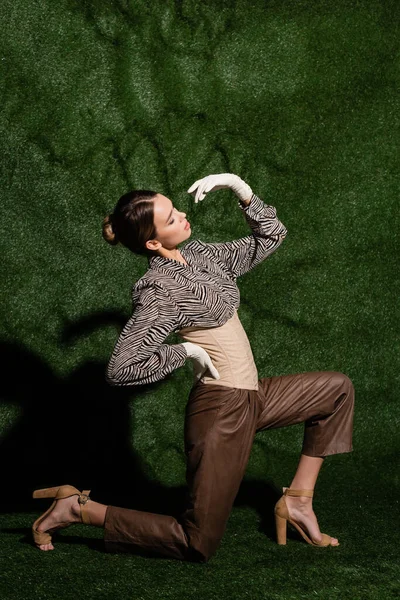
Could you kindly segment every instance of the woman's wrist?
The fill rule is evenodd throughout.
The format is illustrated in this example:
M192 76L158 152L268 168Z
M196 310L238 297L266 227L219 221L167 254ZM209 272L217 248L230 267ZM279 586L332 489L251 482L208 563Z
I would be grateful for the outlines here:
M251 201L251 197L247 198L249 199L244 200L240 200L240 202L243 206L247 207L250 203Z
M231 179L230 186L232 190L240 200L243 203L248 204L252 196L252 190L250 186L238 176L232 174Z

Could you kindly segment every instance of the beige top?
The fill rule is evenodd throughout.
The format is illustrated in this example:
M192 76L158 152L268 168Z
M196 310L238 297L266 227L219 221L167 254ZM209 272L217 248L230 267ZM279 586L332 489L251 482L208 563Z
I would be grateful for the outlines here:
M211 384L243 389L258 390L258 373L248 338L236 310L233 315L223 326L212 328L186 327L177 332L185 341L200 345L209 355L220 376L218 380L208 375L203 375L200 381L206 384Z

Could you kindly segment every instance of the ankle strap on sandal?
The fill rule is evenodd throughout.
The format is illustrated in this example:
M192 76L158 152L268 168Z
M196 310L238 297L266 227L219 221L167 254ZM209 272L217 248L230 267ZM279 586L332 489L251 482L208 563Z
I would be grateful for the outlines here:
M284 490L283 495L288 496L293 496L297 497L302 496L309 497L313 497L314 490L296 490L288 488L284 488Z
M81 494L80 494L78 498L78 502L80 505L80 510L82 521L85 524L91 524L91 522L85 506L90 499L89 494L90 494L90 490L83 490Z

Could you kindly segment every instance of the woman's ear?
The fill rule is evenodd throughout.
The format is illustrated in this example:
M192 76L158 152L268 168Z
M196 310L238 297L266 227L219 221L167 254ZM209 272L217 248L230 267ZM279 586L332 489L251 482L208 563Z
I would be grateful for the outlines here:
M155 251L162 247L162 245L159 241L155 240L148 240L145 245L146 245L147 248L152 251Z

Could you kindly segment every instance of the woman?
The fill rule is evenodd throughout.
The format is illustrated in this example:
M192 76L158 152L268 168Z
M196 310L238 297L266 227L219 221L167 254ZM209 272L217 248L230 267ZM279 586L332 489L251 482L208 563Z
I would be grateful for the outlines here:
M217 550L248 461L255 433L261 430L305 422L303 446L297 470L291 483L275 506L275 513L278 544L286 544L287 522L293 525L307 542L315 546L338 546L338 539L321 533L312 506L313 490L325 456L352 451L353 385L346 375L336 372L316 372L259 379L248 339L238 317L240 299L236 279L256 266L279 247L287 231L277 218L275 208L265 204L240 177L232 174L217 174L198 180L188 190L198 203L209 192L224 188L234 191L252 233L240 239L224 243L205 243L197 239L177 247L191 236L191 229L184 212L178 210L167 197L152 191L141 190L122 195L113 213L104 220L103 237L112 244L120 242L132 251L149 256L149 268L133 287L134 312L120 335L107 368L107 380L114 385L140 385L160 380L192 358L194 369L194 382L186 408L184 431L188 490L186 509L179 518L104 505L90 499L88 490L81 492L70 485L35 491L34 497L55 497L53 504L33 525L34 540L41 550L53 550L50 532L78 521L105 528L105 548L110 551L131 551L142 549L164 556L185 560L207 561ZM171 332L177 332L185 341L178 344L162 343Z

